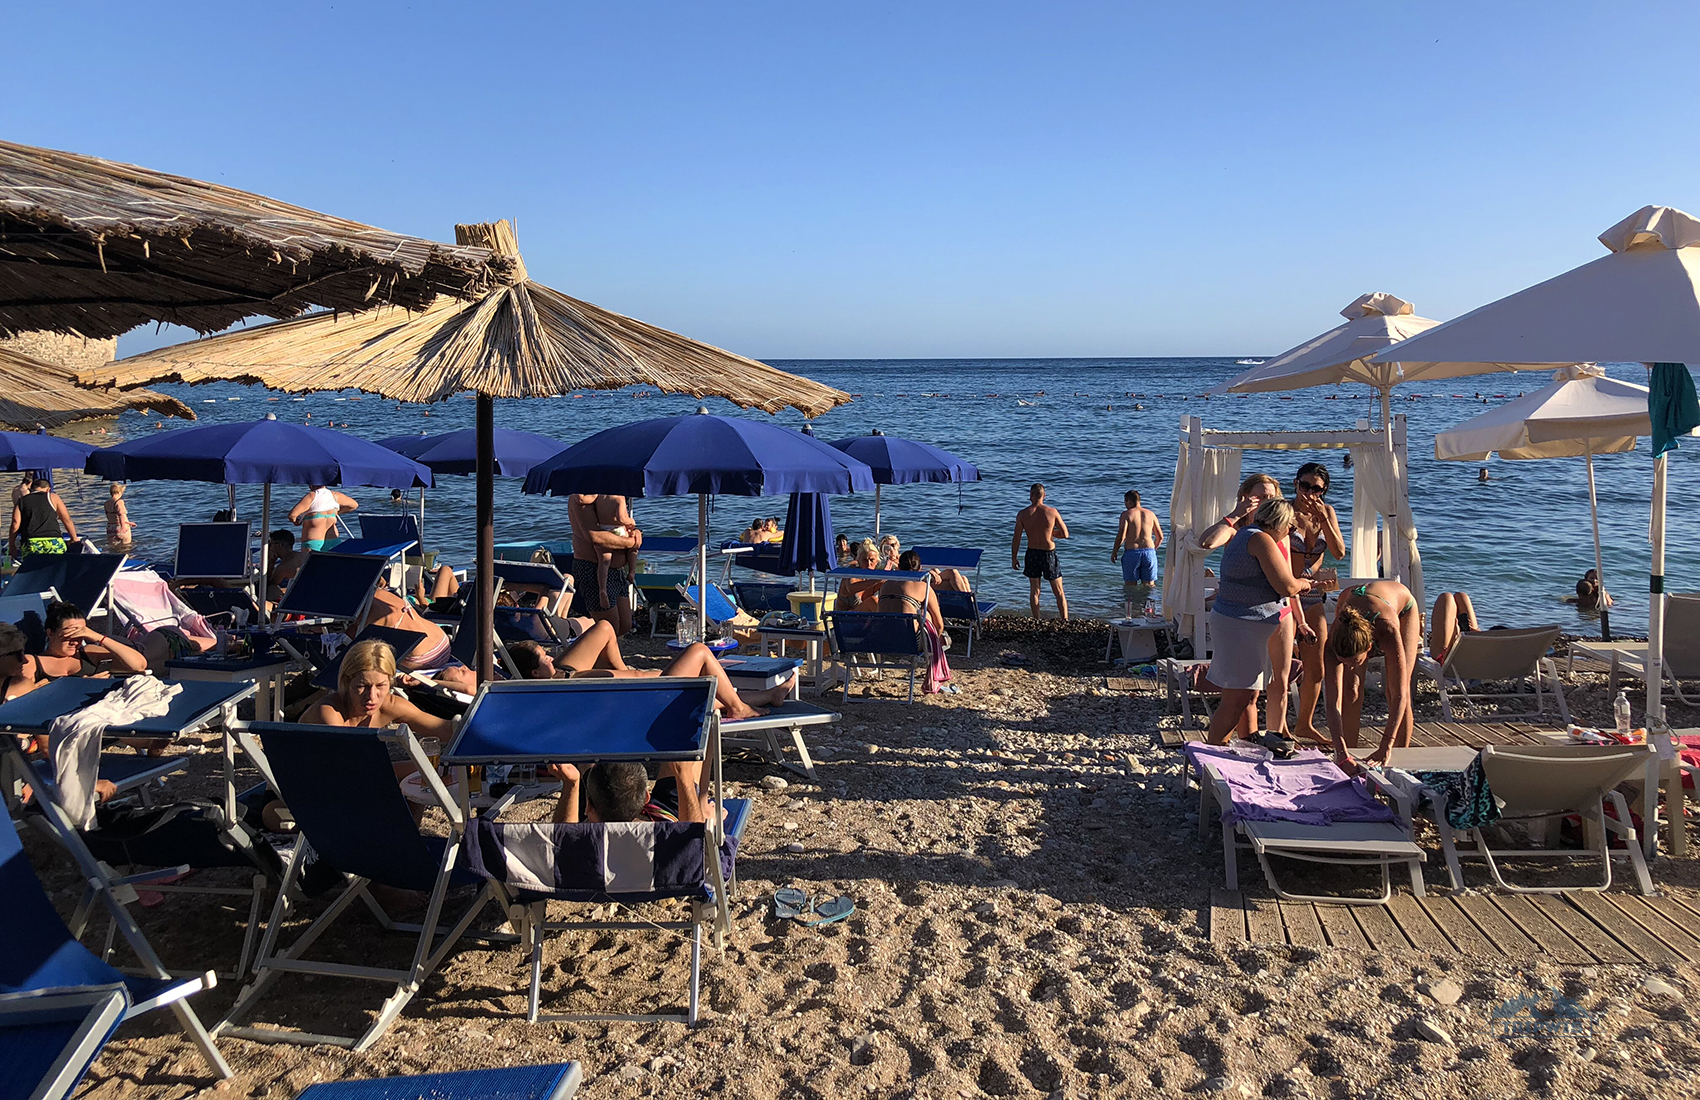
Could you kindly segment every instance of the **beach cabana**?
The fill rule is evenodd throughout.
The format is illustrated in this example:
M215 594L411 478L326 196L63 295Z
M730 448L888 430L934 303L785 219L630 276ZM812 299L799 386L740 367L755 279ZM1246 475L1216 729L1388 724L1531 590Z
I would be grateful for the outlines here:
M1683 364L1700 363L1700 220L1671 207L1645 206L1598 236L1609 254L1479 308L1413 338L1396 352L1400 358L1433 360L1467 358L1512 367L1560 366L1578 362L1643 362L1654 368L1650 410L1654 431L1655 474L1652 503L1647 726L1654 730L1664 725L1661 691L1664 602L1664 537L1667 461L1664 451L1675 444L1675 434L1694 428L1693 383ZM1682 412L1667 422L1663 412L1677 409Z
M1413 304L1383 291L1364 294L1340 311L1347 321L1218 386L1212 393L1243 393L1285 391L1330 384L1361 383L1379 392L1383 424L1390 422L1391 389L1402 382L1443 379L1526 368L1513 364L1466 361L1406 361L1401 355L1397 361L1382 362L1375 359L1396 344L1436 327L1440 322L1415 315Z
M94 157L0 141L0 334L40 329L107 339L149 322L169 322L204 332L218 331L249 316L288 318L315 307L350 313L390 303L421 310L442 293L463 298L481 295L506 272L511 260L474 245L450 245L378 229L224 186Z
M418 312L386 307L353 316L325 313L243 330L143 354L80 376L84 382L128 386L168 379L187 382L237 379L292 393L352 389L410 402L435 402L464 392L477 395L477 599L481 677L493 672L494 450L494 399L556 395L584 389L616 389L641 383L697 397L717 396L771 413L790 406L812 417L850 399L848 394L575 299L529 279L511 225L505 222L456 226L457 241L501 256L505 267L492 289L473 303L442 298Z
M1491 453L1508 460L1528 460L1567 457L1585 457L1597 573L1603 586L1604 574L1593 456L1634 451L1637 437L1652 435L1647 387L1607 377L1599 366L1587 364L1559 369L1552 383L1435 436L1436 460L1481 461ZM1603 640L1610 640L1609 609L1600 607Z
M1208 652L1205 563L1210 554L1199 543L1204 530L1234 507L1241 478L1241 457L1243 450L1350 450L1355 466L1349 570L1352 578L1372 579L1380 575L1406 583L1420 604L1423 600L1421 563L1403 470L1407 444L1405 417L1400 413L1387 425L1371 428L1366 419L1351 431L1208 431L1199 417L1182 416L1177 463L1170 504L1169 536L1164 543L1163 616L1193 641L1195 655L1201 658Z

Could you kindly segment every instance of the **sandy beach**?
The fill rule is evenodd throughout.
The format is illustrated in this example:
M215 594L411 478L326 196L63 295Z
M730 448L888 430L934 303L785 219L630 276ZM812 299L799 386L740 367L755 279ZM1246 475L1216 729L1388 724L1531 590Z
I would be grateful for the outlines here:
M1693 1024L1700 969L1693 962L1585 964L1380 944L1374 950L1229 942L1211 935L1211 889L1222 884L1219 840L1199 841L1179 754L1158 737L1178 722L1156 694L1106 688L1102 624L997 619L957 671L962 694L902 703L900 679L856 686L841 724L814 737L822 783L776 782L777 768L734 761L727 773L756 808L740 857L733 931L724 957L705 956L703 1025L526 1023L520 952L467 941L428 983L393 1030L367 1053L222 1040L237 1077L215 1086L165 1013L126 1026L96 1064L85 1096L173 1100L198 1094L284 1098L317 1081L579 1059L586 1068L585 1096L909 1097L1210 1095L1292 1097L1691 1096L1700 1060ZM561 934L547 941L544 1011L670 1009L683 1004L688 945L658 933ZM174 900L139 913L169 965L230 965L241 937L235 910ZM359 1027L379 998L371 985L286 977L260 1012L261 1020L304 1028ZM1508 1036L1495 1012L1521 995L1550 1000L1557 991L1585 1013L1581 1035ZM771 919L771 892L782 884L856 901L852 918L817 930ZM326 938L328 957L402 961L405 943L357 917ZM1662 857L1652 865L1660 895L1700 909L1700 867ZM1605 722L1604 676L1579 675L1566 694L1579 721ZM47 842L28 836L30 855L67 911L77 890ZM217 1018L236 992L229 982L195 1001L206 1019ZM1431 830L1426 880L1431 896L1448 894ZM1241 857L1246 896L1266 895L1251 858ZM197 783L212 779L216 755L193 761ZM1418 720L1435 717L1433 690L1418 693ZM1013 650L1031 659L1029 668L1006 668L997 657ZM1700 715L1675 708L1672 725L1700 723ZM667 919L665 905L636 909L646 919ZM1466 866L1471 887L1481 889L1486 872Z

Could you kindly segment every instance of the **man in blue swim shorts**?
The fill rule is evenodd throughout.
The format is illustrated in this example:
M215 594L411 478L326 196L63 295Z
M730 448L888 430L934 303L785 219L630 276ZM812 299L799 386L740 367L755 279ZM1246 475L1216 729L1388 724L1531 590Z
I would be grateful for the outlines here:
M1125 510L1121 515L1117 534L1110 555L1113 563L1120 556L1124 585L1130 586L1129 595L1137 600L1148 597L1157 580L1157 550L1163 543L1163 531L1155 512L1141 506L1140 495L1137 491L1129 491L1124 496Z

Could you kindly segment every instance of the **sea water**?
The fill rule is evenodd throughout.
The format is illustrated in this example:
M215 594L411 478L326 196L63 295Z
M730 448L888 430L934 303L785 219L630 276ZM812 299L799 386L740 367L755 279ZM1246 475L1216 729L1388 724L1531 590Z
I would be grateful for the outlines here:
M1125 603L1119 568L1109 558L1124 491L1136 488L1167 525L1181 416L1196 415L1210 428L1249 430L1342 429L1378 415L1374 392L1359 386L1325 387L1282 394L1204 397L1256 356L1221 358L774 361L774 365L850 392L855 400L814 420L815 432L826 441L876 429L940 445L979 465L982 481L965 485L890 485L881 492L881 528L908 544L983 547L980 589L1003 608L1026 611L1027 581L1009 566L1013 521L1033 482L1043 482L1072 532L1059 554L1074 615L1119 615ZM1393 408L1408 417L1412 497L1427 592L1467 589L1486 625L1560 622L1567 630L1597 634L1599 621L1561 602L1594 561L1584 463L1580 458L1525 462L1487 461L1490 481L1477 482L1479 464L1435 461L1432 436L1549 381L1546 373L1526 372L1400 386ZM160 386L193 406L203 424L255 419L273 412L281 419L335 425L369 439L471 427L474 401L461 397L424 408L349 394L286 395L220 382L198 387ZM1596 458L1606 580L1615 598L1613 632L1645 631L1652 457L1644 439L1636 452ZM497 424L557 436L566 446L608 426L695 410L698 400L636 388L496 403ZM126 500L137 528L134 558L170 560L179 521L208 519L225 504L225 488L200 483L147 482L131 485ZM1688 521L1700 482L1700 439L1672 456L1666 565L1670 592L1700 589L1700 526ZM470 565L473 545L473 478L445 475L427 495L427 545L457 565ZM562 499L522 496L518 479L499 479L496 489L498 541L565 538L569 529ZM1280 478L1289 494L1296 467L1312 458L1326 463L1334 478L1329 496L1349 537L1352 477L1339 452L1246 452L1243 472L1266 471ZM713 503L711 545L738 535L755 516L784 515L786 498L721 498ZM688 498L634 500L633 513L651 534L695 534L696 502ZM58 484L80 526L98 539L104 532L104 483L61 472ZM873 534L872 492L832 499L834 526L854 539ZM103 444L154 430L153 415L126 413L108 436L77 436ZM365 512L392 513L387 490L351 489ZM239 487L238 510L259 524L259 487ZM281 526L300 489L275 489L273 526ZM1613 376L1644 383L1638 364L1610 367ZM711 412L745 415L725 401L708 400ZM801 427L802 416L786 411L776 421Z

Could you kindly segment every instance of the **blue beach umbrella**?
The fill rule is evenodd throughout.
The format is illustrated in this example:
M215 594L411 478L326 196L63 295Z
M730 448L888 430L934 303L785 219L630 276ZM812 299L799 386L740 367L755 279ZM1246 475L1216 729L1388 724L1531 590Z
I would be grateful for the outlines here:
M89 454L97 450L94 446L39 433L11 432L0 432L0 471L45 471L55 469L83 469Z
M831 445L869 466L875 479L875 536L880 532L880 486L888 484L937 483L957 483L981 480L977 466L948 451L918 441L887 435L876 429L869 434L832 441Z
M436 474L475 475L477 471L478 434L475 428L442 433L394 436L379 440L378 444L428 466ZM495 474L507 477L524 477L533 466L560 452L565 445L555 438L536 433L492 427L490 440ZM419 527L422 537L425 527L425 499L421 490Z
M838 564L832 547L835 540L828 499L825 495L816 493L792 493L787 509L779 562L782 571L795 575L810 572L813 590L813 573L827 573Z
M617 494L629 497L695 495L699 497L698 576L707 577L707 500L710 495L760 496L793 493L846 493L874 488L874 476L865 464L805 434L764 421L710 415L702 408L694 415L658 418L616 427L596 433L531 469L522 490L529 495ZM699 607L699 622L706 628L706 614Z
M158 433L91 451L83 468L90 474L112 481L168 480L263 485L262 530L270 528L271 485L353 485L392 488L430 487L434 484L432 470L385 447L338 431L285 422L269 416L259 421L201 426ZM266 571L267 541L261 538L261 577Z

